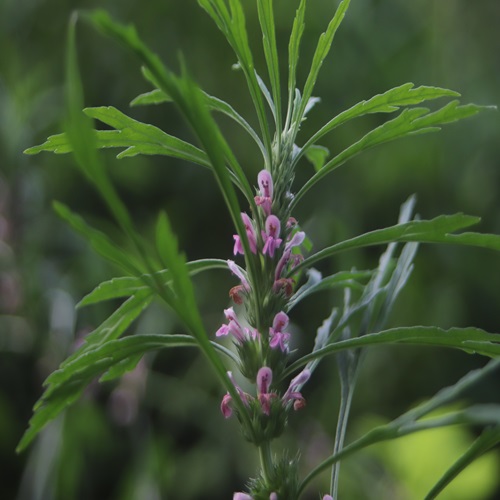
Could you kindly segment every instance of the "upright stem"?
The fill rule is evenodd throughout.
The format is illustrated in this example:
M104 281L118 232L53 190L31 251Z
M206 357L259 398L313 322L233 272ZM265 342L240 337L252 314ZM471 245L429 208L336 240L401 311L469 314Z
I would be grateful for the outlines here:
M261 445L259 447L259 454L261 465L263 476L267 483L271 476L272 462L270 442L266 441Z
M344 443L349 417L358 369L358 355L344 363L339 363L339 367L341 372L341 399L337 424L334 447L332 455L336 455L342 451ZM333 464L332 469L330 493L334 500L338 498L338 491L340 471L340 460Z

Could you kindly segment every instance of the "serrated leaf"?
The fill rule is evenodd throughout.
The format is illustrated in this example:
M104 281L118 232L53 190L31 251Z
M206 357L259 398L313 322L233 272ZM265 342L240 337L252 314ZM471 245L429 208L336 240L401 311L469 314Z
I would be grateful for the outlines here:
M304 152L324 136L339 126L350 120L369 114L378 113L392 113L404 106L408 106L420 104L425 101L437 99L444 97L460 97L460 93L447 89L430 86L422 86L415 88L413 83L406 83L398 87L393 88L381 94L376 95L368 100L361 101L350 108L340 113L326 124L307 141L303 148Z
M294 363L285 371L290 374L312 360L348 349L354 349L378 345L397 344L404 344L434 346L454 348L462 350L468 353L475 353L490 357L500 357L500 334L486 332L480 329L472 327L466 328L451 328L447 330L437 327L415 326L394 328L375 333L367 334L363 336L335 342L313 353L306 355Z
M127 373L135 369L142 358L144 354L140 353L126 358L110 367L99 379L100 383L111 381L117 378L121 377Z
M462 214L442 215L430 220L417 220L373 231L341 242L326 248L307 258L295 268L298 269L309 266L323 259L340 252L357 248L394 242L448 243L450 244L475 246L500 251L500 235L473 233L449 234L455 231L466 228L479 222L479 218Z
M326 175L342 165L358 154L377 145L407 136L429 132L438 131L441 125L453 122L476 114L480 111L494 108L487 106L479 106L472 104L460 106L458 101L452 101L440 109L431 113L428 108L406 108L395 118L370 131L362 138L337 155L331 160L318 172L307 181L298 192L291 204L291 210L308 190Z
M159 89L154 89L154 90L141 94L135 98L130 102L130 106L132 107L136 106L153 105L161 104L167 102L172 102L172 98L163 91Z
M35 412L30 421L30 426L23 436L17 448L18 453L26 448L45 425L67 407L78 399L87 385L97 377L114 366L132 357L142 356L146 352L167 347L190 346L197 346L193 337L176 335L145 335L143 336L134 336L112 341L86 352L49 376L45 383L47 389L35 406Z
M95 349L99 345L118 339L152 302L154 297L152 291L148 289L138 291L124 302L102 323L85 337L84 342L74 353L61 363L61 368L63 368L87 351Z
M249 124L230 104L218 98L203 92L206 102L206 104L211 110L222 113L232 119L242 127L252 138L257 144L265 160L266 154L265 149L260 139L253 128ZM163 90L157 88L157 89L139 96L131 102L131 106L154 104L159 104L165 102L172 102L172 98L166 94Z

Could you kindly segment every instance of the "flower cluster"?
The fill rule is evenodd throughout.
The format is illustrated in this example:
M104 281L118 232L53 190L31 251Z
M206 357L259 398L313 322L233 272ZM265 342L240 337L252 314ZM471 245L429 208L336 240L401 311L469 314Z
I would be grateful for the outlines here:
M270 441L282 433L286 425L287 415L291 409L298 410L305 406L305 400L300 391L311 375L306 368L292 379L286 391L280 392L279 383L290 352L289 318L286 312L288 302L294 292L295 284L294 269L303 258L299 250L305 239L305 233L299 229L298 224L281 201L274 198L275 186L270 171L262 170L258 175L258 187L251 215L243 211L241 218L245 229L244 234L234 235L234 256L244 255L247 266L246 270L232 260L228 260L228 267L241 282L230 290L229 295L236 306L242 306L236 313L234 306L224 310L226 321L216 332L216 337L231 337L238 351L241 373L255 385L254 395L245 392L237 383L231 371L228 375L243 405L247 409L251 428L245 428L245 419L241 419L231 394L227 392L223 397L220 408L224 418L230 418L235 412L242 424L244 435L257 445ZM269 486L267 495L273 500L278 500L278 492ZM235 493L234 499L253 499L248 493ZM284 189L277 183L278 188Z
M291 405L296 410L303 408L305 405L305 400L300 392L300 387L306 383L310 376L310 371L305 369L291 381L287 390L280 399L278 394L270 389L273 377L273 373L270 367L262 367L259 371L256 379L257 397L255 398L243 391L235 381L231 371L227 372L229 377L232 382L245 406L250 407L253 402L256 402L260 408L261 413L267 416L271 416L271 403L274 399L279 400L283 408L288 409ZM221 404L221 411L225 418L230 418L233 412L231 405L232 398L228 391L223 398Z

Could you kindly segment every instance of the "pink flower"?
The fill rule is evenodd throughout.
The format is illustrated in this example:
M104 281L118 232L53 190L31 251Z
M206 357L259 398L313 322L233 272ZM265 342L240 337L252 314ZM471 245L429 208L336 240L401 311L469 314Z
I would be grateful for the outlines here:
M263 253L264 255L268 254L271 258L274 257L275 250L282 244L282 240L279 236L281 227L279 219L273 215L269 215L266 220L265 227L265 231L262 231L262 237L265 243L264 244Z
M223 324L216 332L216 337L225 336L230 334L234 336L238 341L243 342L246 337L245 331L240 324L236 315L232 307L224 310L224 313L229 324Z
M250 286L247 280L246 275L243 271L235 262L231 260L227 260L227 263L229 268L233 274L237 276L240 280L243 287L245 291L250 291Z
M297 231L293 236L286 244L283 254L276 267L275 274L275 281L279 280L292 255L292 248L301 245L305 238L305 233L301 231ZM297 264L299 260L304 258L299 254L293 256L293 266L294 268Z
M323 500L333 500L333 497L332 496L327 494L328 495L324 495L322 499Z
M241 215L246 231L246 233L250 248L251 252L255 254L257 252L257 248L256 235L252 220L250 218L244 211ZM233 235L235 242L233 250L234 255L240 254L244 254L244 249L239 235Z
M270 173L266 170L262 170L258 175L258 182L260 190L260 196L255 196L255 202L257 206L261 206L264 212L267 216L271 215L272 202L273 190L273 181Z
M310 379L311 373L307 368L302 371L296 377L291 380L289 387L283 396L282 399L284 406L288 403L293 401L294 410L299 410L305 406L305 400L302 395L299 391L302 386Z
M253 497L245 493L241 492L235 492L233 496L233 500L253 500Z
M259 186L262 196L272 198L273 194L273 180L271 175L269 171L265 170L260 171L258 175L258 182Z
M271 402L273 398L278 396L274 393L270 393L269 391L272 380L272 370L267 367L263 367L259 369L257 376L257 385L258 399L260 403L262 411L265 415L269 416L270 412Z
M223 415L226 419L231 417L232 413L232 409L230 405L232 398L230 394L226 393L222 400L220 408Z
M233 413L231 405L232 401L232 397L228 391L222 399L220 408L223 415L226 419L231 417L232 413ZM232 383L237 391L244 405L248 406L249 403L248 400L250 396L243 391L235 381L231 371L228 371L227 374Z
M278 278L274 283L272 288L273 292L277 294L281 292L282 290L285 296L285 297L290 298L293 292L294 280L290 278Z
M289 319L287 315L283 312L279 312L275 317L273 321L273 325L269 331L270 337L270 341L269 346L273 349L279 346L282 352L287 352L288 348L288 341L291 335L287 332L285 332L282 330L288 326Z

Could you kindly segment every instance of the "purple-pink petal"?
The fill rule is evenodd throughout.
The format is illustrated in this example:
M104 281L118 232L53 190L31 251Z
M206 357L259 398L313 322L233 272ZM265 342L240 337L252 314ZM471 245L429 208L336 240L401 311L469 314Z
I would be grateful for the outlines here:
M279 346L282 352L287 352L288 348L288 343L290 336L290 334L286 332L282 332L274 331L271 327L270 331L270 335L271 339L269 344L272 349L274 349Z
M247 291L250 291L250 287L245 275L238 265L233 261L231 260L227 260L227 263L229 268L233 274L237 276L240 280L242 284Z
M257 385L258 393L263 394L268 392L272 381L273 374L271 368L267 367L261 367L258 372L256 381Z
M301 231L297 231L290 240L286 243L285 250L288 250L294 247L298 246L302 244L305 238L305 232Z
M233 500L253 500L253 497L245 493L241 492L235 492L233 496Z
M267 197L272 198L273 194L273 180L270 172L264 169L264 170L260 171L258 175L258 181L259 187L263 196Z
M281 311L275 315L273 322L273 329L276 331L281 332L283 328L287 327L289 322L289 318L285 312Z
M232 398L230 394L226 393L222 400L220 408L223 415L226 419L231 417L232 413L232 409L230 405Z

